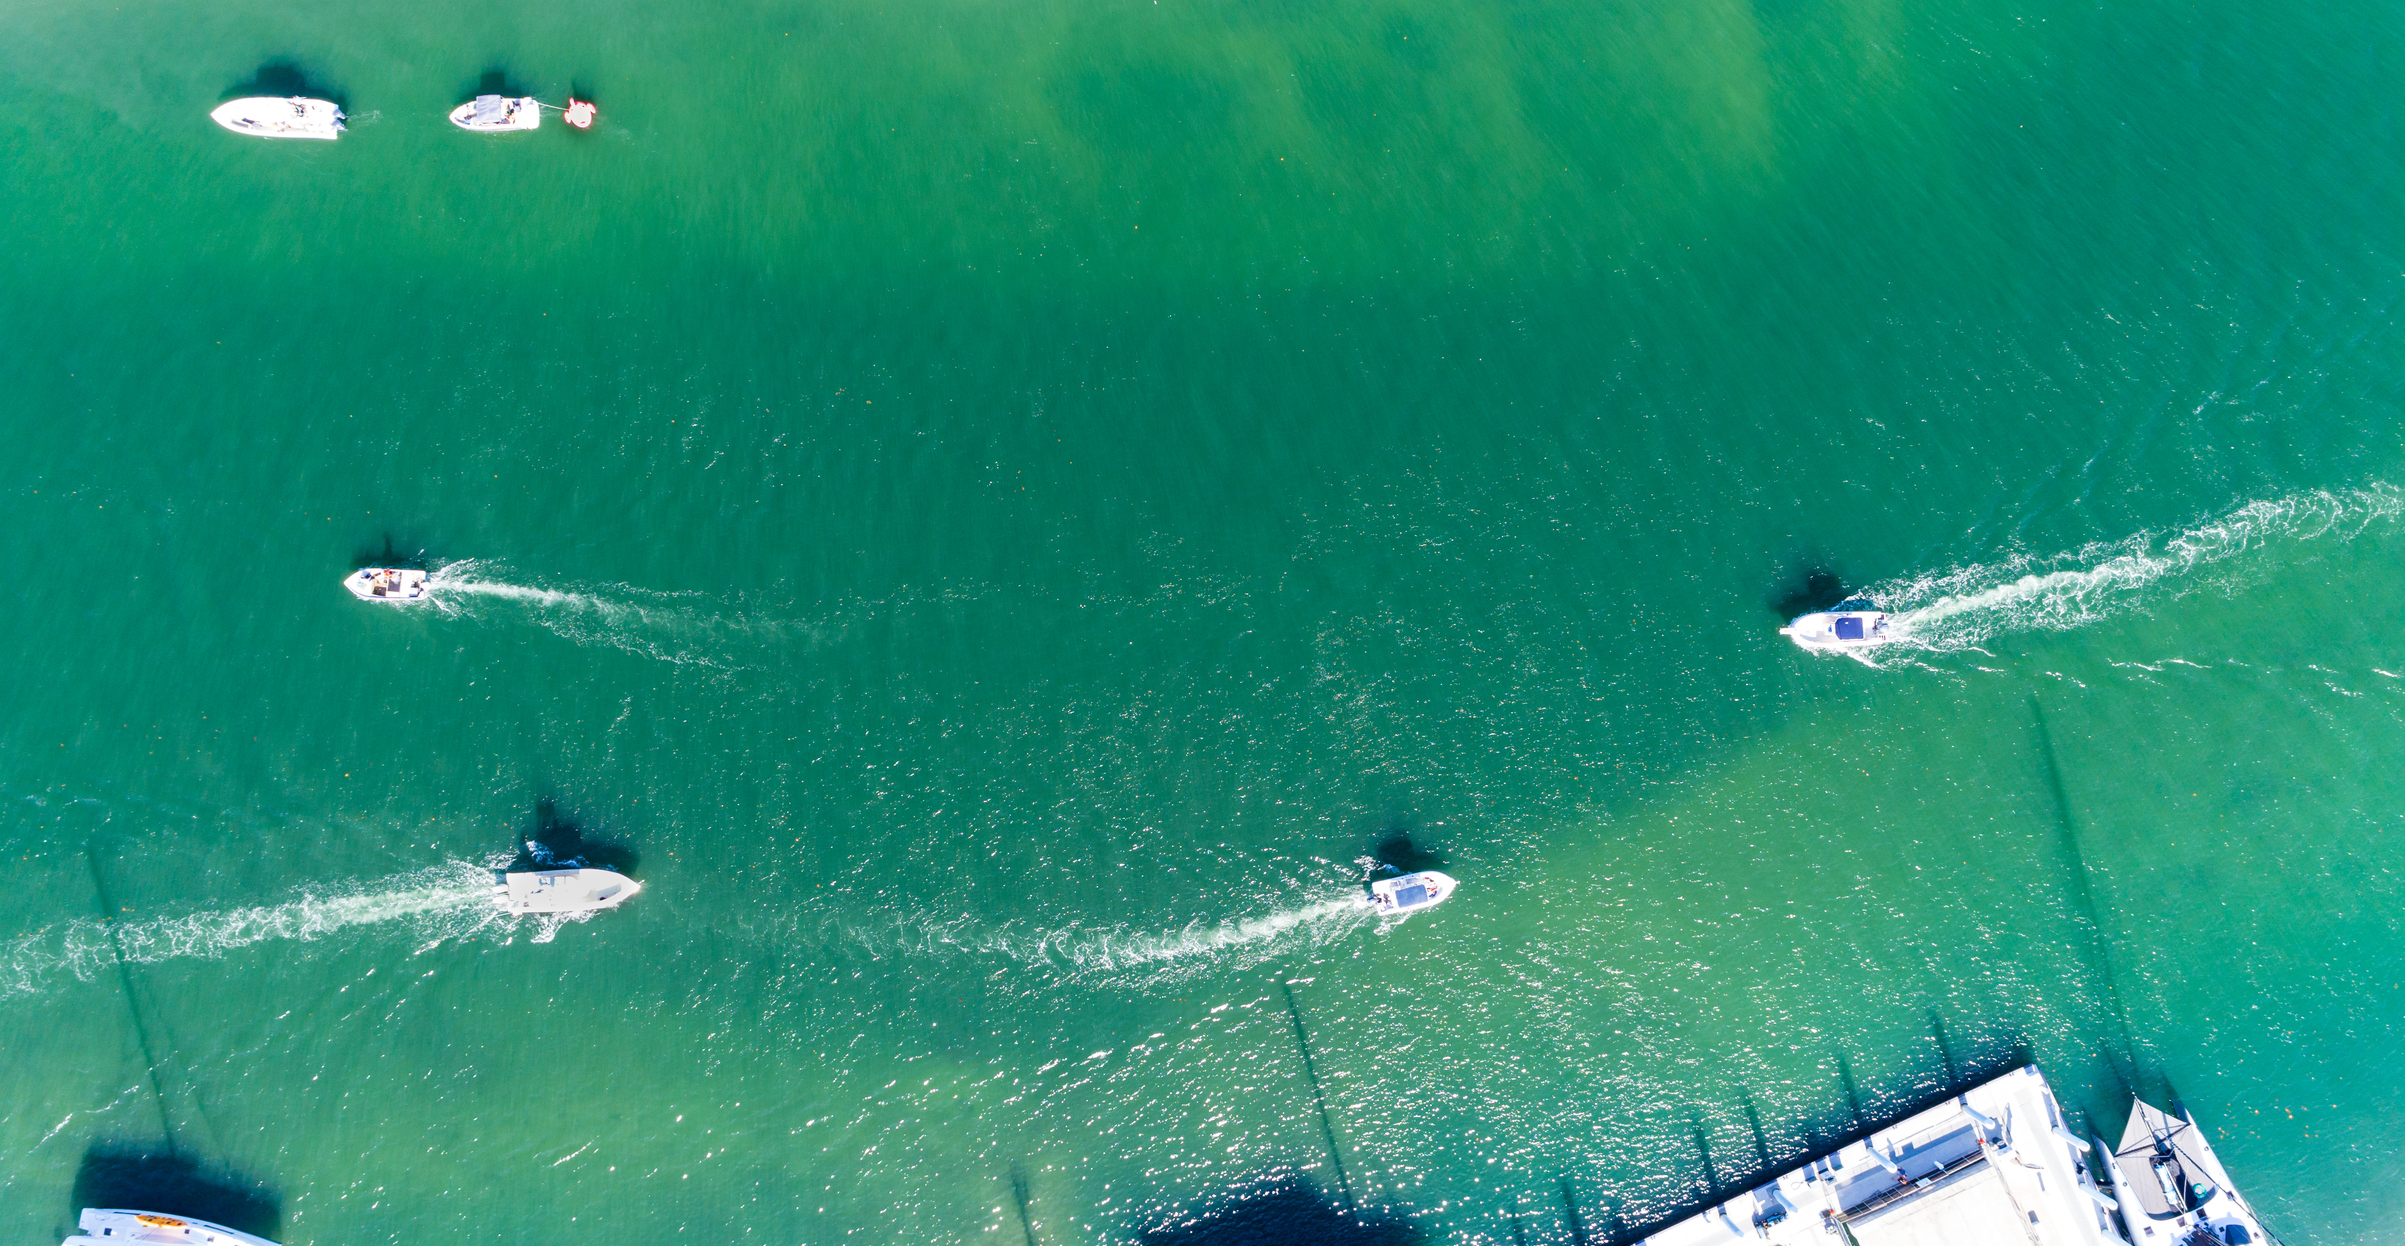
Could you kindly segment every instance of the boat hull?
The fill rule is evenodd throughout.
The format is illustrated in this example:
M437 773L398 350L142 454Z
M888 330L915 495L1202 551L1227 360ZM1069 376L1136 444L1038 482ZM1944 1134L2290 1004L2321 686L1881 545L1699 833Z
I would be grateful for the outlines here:
M78 1219L80 1234L64 1238L64 1246L121 1246L125 1243L142 1243L151 1246L277 1246L265 1239L192 1217L126 1209L85 1208Z
M505 911L515 914L559 914L598 911L618 906L641 891L641 883L613 870L586 868L512 872L505 874L495 890L497 901Z
M419 570L392 568L362 568L344 579L344 587L361 600L389 604L411 604L427 600L430 595L427 573Z
M329 101L297 97L286 98L248 97L227 102L210 112L211 119L224 128L236 133L266 138L334 140L343 132L344 115L340 107Z
M478 118L479 101L471 101L455 108L448 116L451 123L464 130L480 133L501 133L533 130L539 128L543 111L534 97L518 97L500 101L500 113Z
M1377 880L1370 885L1371 904L1383 915L1400 916L1430 908L1449 898L1457 886L1457 881L1439 871L1423 871L1394 878Z
M1779 631L1803 648L1816 650L1847 650L1867 648L1887 643L1894 639L1890 614L1878 611L1832 611L1799 616Z

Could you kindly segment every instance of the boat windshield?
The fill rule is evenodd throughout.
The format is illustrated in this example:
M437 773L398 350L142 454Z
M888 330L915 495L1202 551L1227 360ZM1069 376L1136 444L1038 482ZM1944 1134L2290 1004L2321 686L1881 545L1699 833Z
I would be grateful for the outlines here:
M1395 900L1398 907L1413 907L1424 903L1428 900L1429 892L1425 885L1414 884L1396 889Z

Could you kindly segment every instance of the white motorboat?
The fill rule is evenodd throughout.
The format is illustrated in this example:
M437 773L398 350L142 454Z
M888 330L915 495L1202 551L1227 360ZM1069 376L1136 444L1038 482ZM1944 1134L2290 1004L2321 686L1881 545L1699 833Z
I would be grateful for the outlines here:
M620 905L641 890L641 884L625 875L604 869L584 867L511 872L505 873L495 889L496 899L506 911L515 914L557 914L596 911Z
M231 131L260 137L334 140L344 131L345 113L333 102L296 96L287 98L249 97L228 101L209 114L216 123Z
M449 118L453 125L466 130L491 133L533 130L540 126L542 108L538 100L532 97L507 97L496 94L480 95L451 111Z
M1443 873L1435 871L1423 871L1393 878L1376 880L1370 884L1371 902L1381 915L1399 916L1433 907L1448 898L1457 886L1456 880Z
M361 600L399 604L405 604L427 600L430 596L427 573L422 570L394 568L362 568L344 579L344 586Z
M268 1240L196 1218L133 1210L85 1208L77 1221L80 1233L66 1237L62 1246L116 1246L120 1243L142 1243L157 1246L277 1246Z
M1811 613L1796 618L1779 630L1801 647L1814 650L1847 650L1865 648L1885 643L1895 638L1890 615L1877 609L1874 602L1858 599L1840 603L1830 611Z

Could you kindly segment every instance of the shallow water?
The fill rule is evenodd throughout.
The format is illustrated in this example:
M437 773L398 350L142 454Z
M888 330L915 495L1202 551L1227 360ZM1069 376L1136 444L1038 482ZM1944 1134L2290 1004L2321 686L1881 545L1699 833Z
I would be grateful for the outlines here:
M113 1172L178 1165L287 1243L626 1239L1130 1241L1282 1180L1447 1242L1589 1239L1637 1226L1973 1072L2032 1057L2108 1132L2130 1087L2189 1103L2273 1227L2293 1243L2381 1241L2405 1220L2387 1122L2399 1096L2399 831L2405 463L2397 442L2397 33L2366 7L1779 3L891 4L280 6L0 8L0 187L5 687L1 753L0 1234L52 1242ZM476 903L481 871L536 833L630 860L646 890L623 910L559 927L506 921ZM244 142L207 124L206 109L279 62L349 108L336 144ZM1781 610L1835 584L1906 610L1913 641L1863 663L1801 653L1774 634ZM441 120L484 76L601 103L595 131L468 137ZM1463 880L1443 909L1389 925L1356 904L1364 859L1402 840ZM388 556L442 569L433 607L365 606L337 581Z

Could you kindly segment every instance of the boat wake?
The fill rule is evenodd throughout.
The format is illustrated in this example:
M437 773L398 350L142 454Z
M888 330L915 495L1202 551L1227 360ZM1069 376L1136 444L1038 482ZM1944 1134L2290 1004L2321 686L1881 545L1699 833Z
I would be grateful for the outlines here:
M1294 951L1330 944L1379 919L1366 897L1350 894L1317 899L1265 915L1196 922L1168 931L1143 931L1124 925L1099 927L1076 923L1049 930L1026 929L1010 924L990 928L965 917L954 921L898 920L886 925L846 927L843 941L877 959L897 955L953 955L1008 960L1029 968L1052 971L1069 980L1099 981L1121 985L1150 985L1200 973L1242 970Z
M791 638L796 625L730 612L707 594L658 592L621 584L558 589L518 584L499 578L506 570L480 560L464 560L440 568L427 580L430 599L447 613L474 616L483 605L517 610L547 629L580 645L598 644L666 662L733 670L756 665L745 654Z
M1899 640L1882 648L1948 652L1976 649L1995 636L2016 631L2071 629L2144 606L2159 592L2178 596L2207 587L2237 589L2264 571L2258 554L2277 545L2350 538L2370 526L2405 514L2405 492L2382 483L2348 491L2318 491L2248 504L2208 522L2169 535L2147 532L2050 556L2023 555L1923 576L1901 578L1869 587L1863 592L1891 614L1890 630ZM1875 651L1850 654L1877 666Z
M144 964L191 958L217 958L239 949L270 941L317 941L355 928L398 925L421 943L419 951L480 934L510 934L519 928L519 920L500 910L493 897L493 867L457 859L447 864L352 885L311 890L280 904L108 922L79 918L19 937L0 952L0 998L36 992L63 974L87 981L109 971L118 958ZM564 920L592 914L546 915L531 922L534 942L547 942L556 935Z

